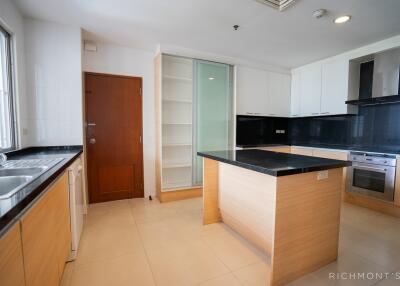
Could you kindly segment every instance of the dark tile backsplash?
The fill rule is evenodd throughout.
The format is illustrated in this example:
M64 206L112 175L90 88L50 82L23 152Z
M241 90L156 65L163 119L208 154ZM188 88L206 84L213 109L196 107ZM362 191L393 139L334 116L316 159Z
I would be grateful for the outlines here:
M317 117L293 118L283 118L263 117L263 126L260 130L260 126L254 129L258 131L257 142L253 141L250 134L247 139L241 141L245 144L239 144L241 134L240 129L247 130L249 135L253 130L250 120L245 128L241 128L241 122L245 121L246 116L238 116L238 145L272 144L276 143L298 145L316 145L334 148L334 147L357 148L387 151L394 151L398 152L400 149L400 104L389 104L387 105L380 105L359 107L359 111L358 115L348 115ZM288 137L281 136L277 138L276 130L277 126L285 126L285 120L288 127Z
M251 146L271 144L288 144L289 130L289 122L288 118L269 117L249 116L245 116L237 115L237 125L236 140L237 146Z

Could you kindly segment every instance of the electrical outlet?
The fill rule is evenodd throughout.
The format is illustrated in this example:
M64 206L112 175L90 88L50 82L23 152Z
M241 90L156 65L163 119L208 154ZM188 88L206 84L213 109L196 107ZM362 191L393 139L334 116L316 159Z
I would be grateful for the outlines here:
M326 171L319 171L317 175L317 180L322 180L327 179L329 175L328 170L324 170Z

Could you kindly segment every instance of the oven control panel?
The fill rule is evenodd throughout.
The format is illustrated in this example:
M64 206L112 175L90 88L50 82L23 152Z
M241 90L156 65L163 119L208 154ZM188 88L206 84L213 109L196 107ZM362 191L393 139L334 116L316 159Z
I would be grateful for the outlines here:
M382 154L373 153L361 152L350 152L349 157L350 161L363 163L376 165L391 166L396 166L396 156L392 155Z

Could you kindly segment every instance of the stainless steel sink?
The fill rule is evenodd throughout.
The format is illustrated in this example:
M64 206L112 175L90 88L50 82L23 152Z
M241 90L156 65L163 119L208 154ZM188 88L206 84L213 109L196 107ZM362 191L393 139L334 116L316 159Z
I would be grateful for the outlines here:
M12 195L9 194L9 193L20 186L23 185L28 182L32 179L32 176L8 176L4 177L0 177L0 184L1 188L0 189L0 198L7 198Z
M35 167L33 168L25 168L5 169L0 169L0 177L20 176L32 176L40 173L47 169L48 168L42 167Z
M6 199L10 197L16 193L28 184L53 167L63 159L61 158L57 158L53 159L43 159L21 160L10 160L5 163L0 169L0 199Z

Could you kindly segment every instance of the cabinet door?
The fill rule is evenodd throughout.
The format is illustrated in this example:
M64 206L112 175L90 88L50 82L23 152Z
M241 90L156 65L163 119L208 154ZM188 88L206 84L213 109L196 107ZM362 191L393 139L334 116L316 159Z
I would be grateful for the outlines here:
M57 240L56 250L57 254L58 271L59 275L59 279L61 279L64 270L65 264L70 254L71 248L71 236L69 198L69 194L68 177L67 172L54 186L52 191L53 193L55 203L57 206L56 215L57 219L57 223L55 228Z
M338 114L347 114L347 106L345 103L348 97L348 88L349 66L349 61L333 61L335 62L324 63L322 66L322 84L321 107L321 114L327 115Z
M289 116L290 102L290 76L278 73L268 72L268 116L274 116L285 117Z
M346 151L327 150L315 149L313 151L313 155L314 157L318 157L330 159L339 160L344 160L346 161L348 156L348 152Z
M298 72L294 72L292 73L291 84L291 100L290 98L291 106L291 116L293 117L297 117L301 115L301 90L300 73Z
M308 67L304 68L300 71L300 80L301 84L300 88L301 94L301 115L306 116L314 116L320 114L321 94L321 65L313 65Z
M267 76L267 72L262 70L238 66L236 72L236 81L237 91L236 104L237 114L242 115L268 115L268 97Z
M65 173L21 219L22 243L25 268L26 282L26 286L58 286L62 272L59 267L65 263L64 251L66 247L71 247L65 245L71 241L65 238L67 234L59 230L64 230L70 226L65 224L65 218L61 216L65 211L65 207L68 206L68 196L64 195L68 192L68 177Z
M24 269L22 251L21 237L20 230L20 224L16 223L13 227L4 234L0 239L0 285L15 286L25 286Z
M308 156L313 156L313 149L311 148L303 147L305 148L301 147L291 147L291 153L294 154Z

